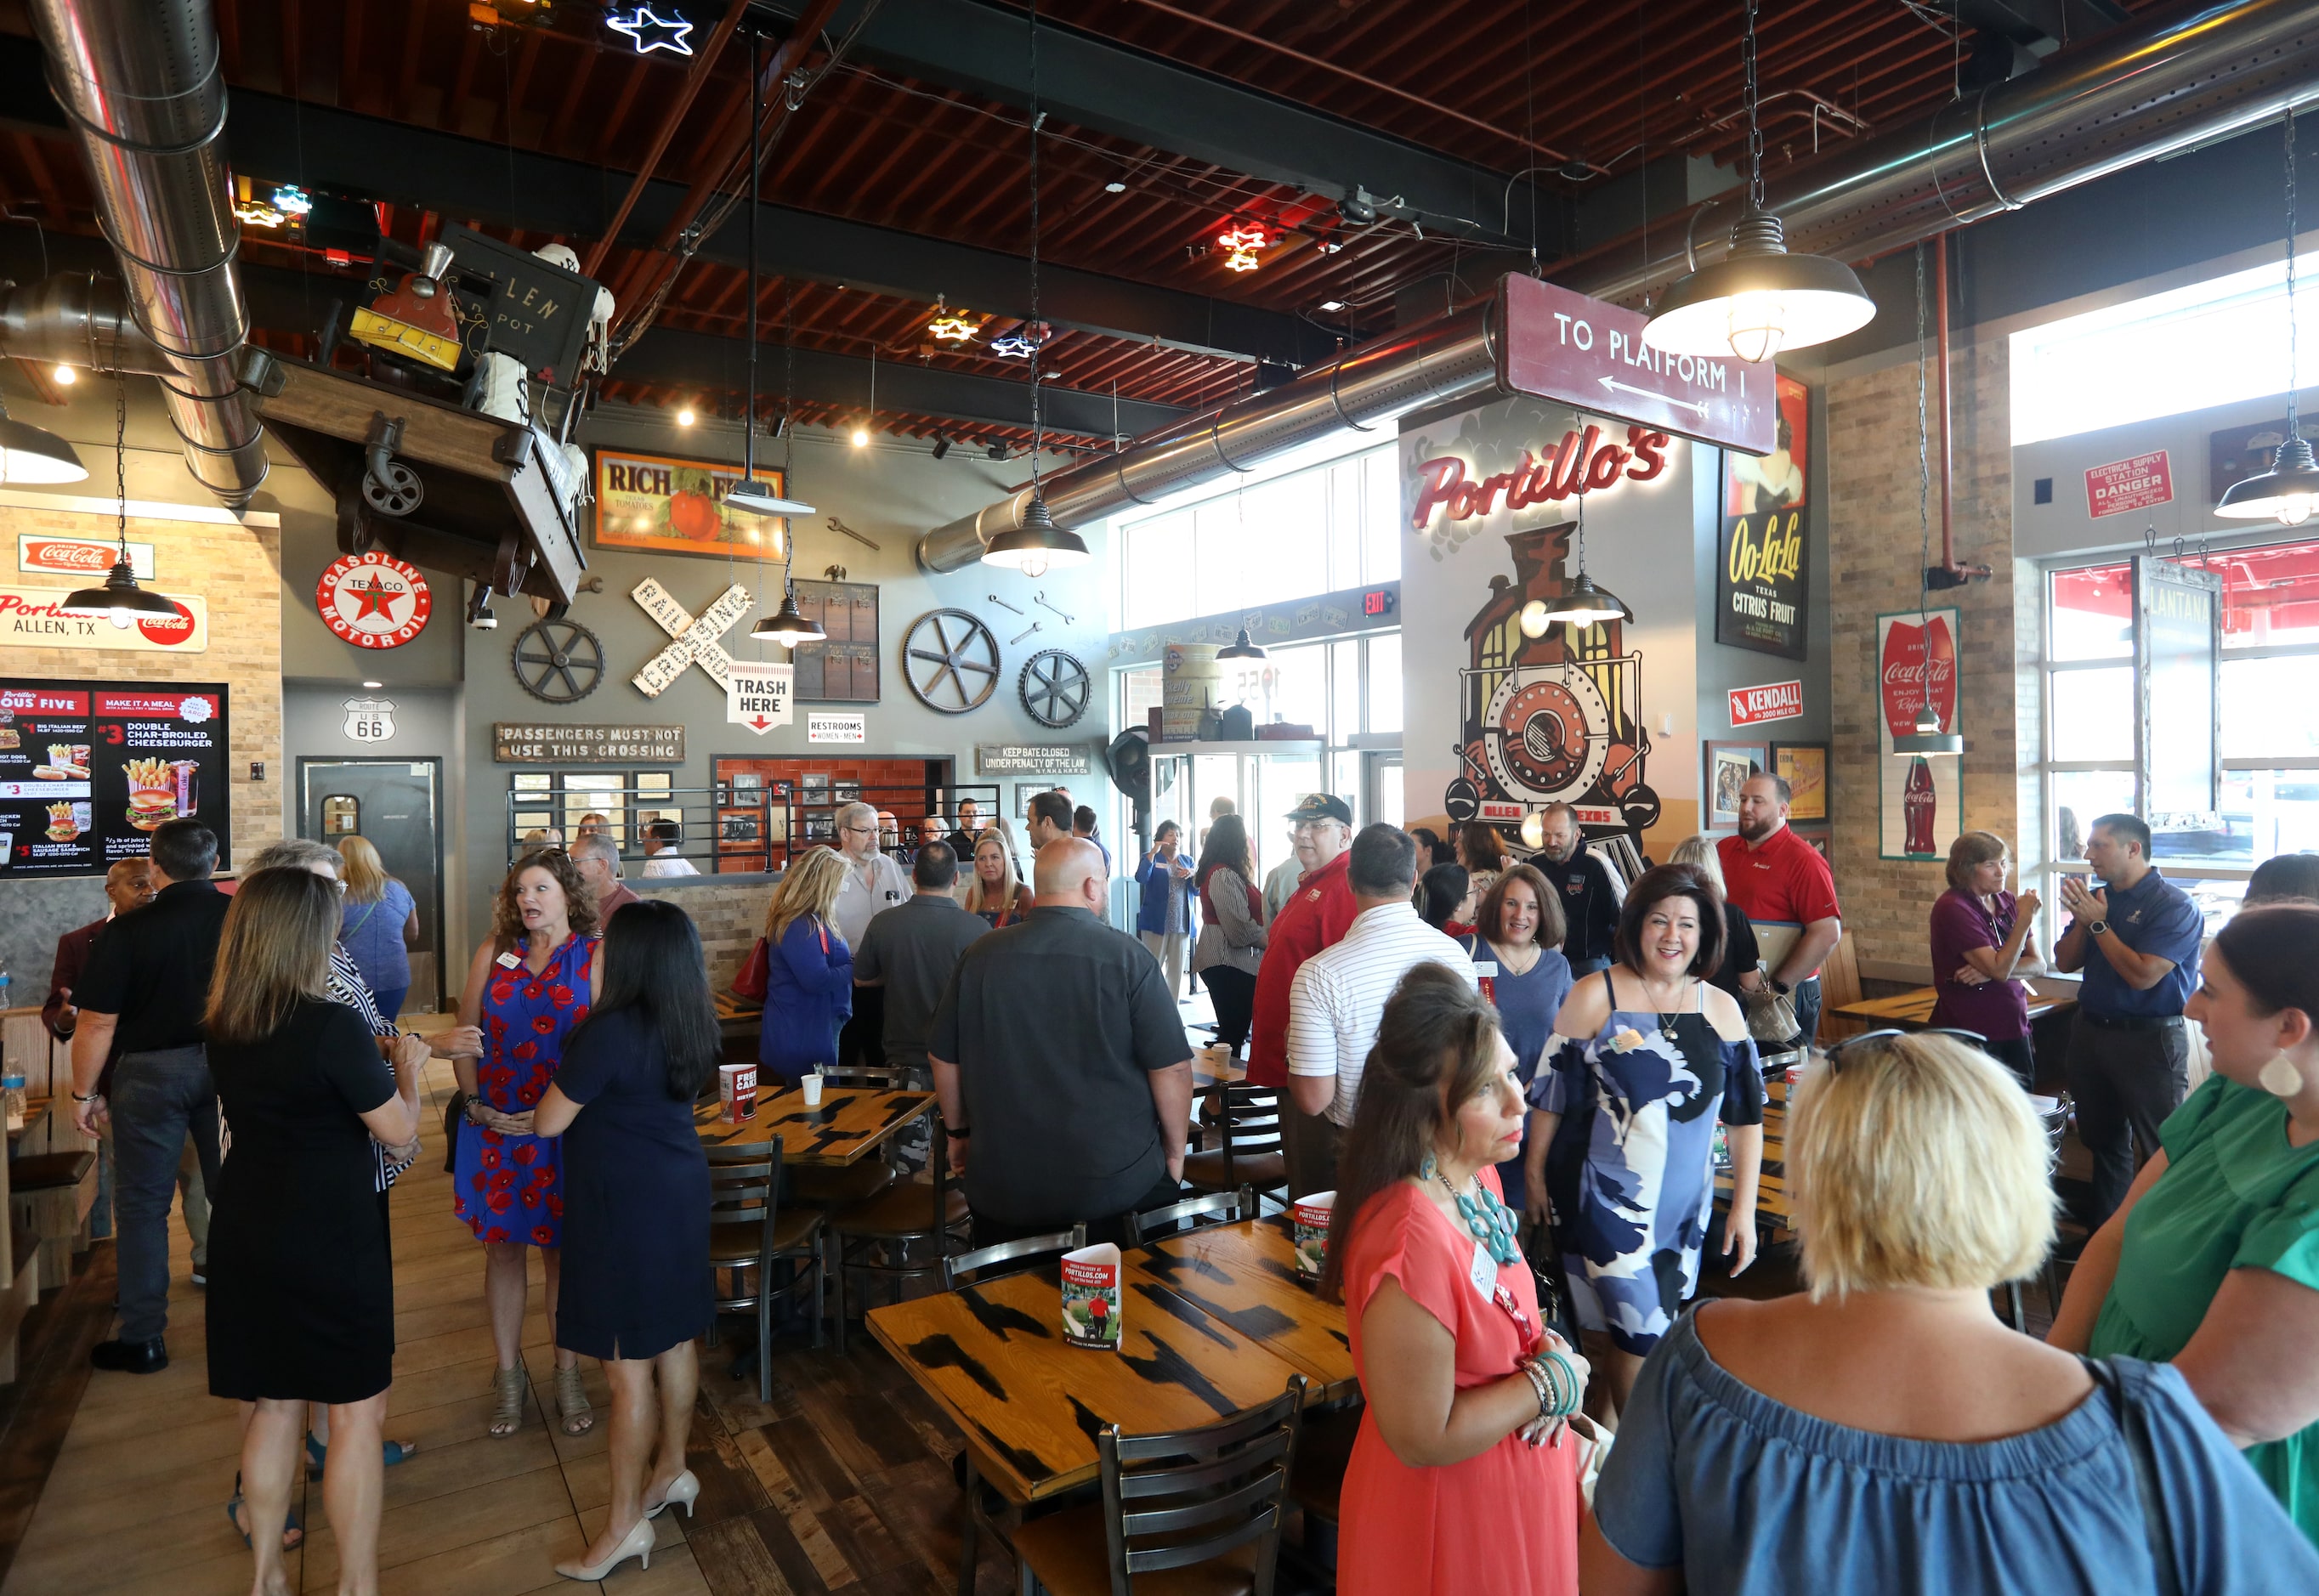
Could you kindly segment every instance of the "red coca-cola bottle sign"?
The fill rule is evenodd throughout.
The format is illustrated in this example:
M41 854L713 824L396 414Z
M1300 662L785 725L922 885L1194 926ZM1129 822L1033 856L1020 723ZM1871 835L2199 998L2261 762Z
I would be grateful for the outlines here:
M1944 616L1930 619L1929 631L1915 623L1896 620L1886 632L1880 665L1880 698L1889 730L1896 737L1909 734L1925 702L1925 680L1929 672L1932 701L1945 732L1956 730L1956 650L1947 618Z
M1912 857L1930 857L1936 853L1935 833L1936 794L1928 761L1921 754L1912 760L1903 797L1904 852Z

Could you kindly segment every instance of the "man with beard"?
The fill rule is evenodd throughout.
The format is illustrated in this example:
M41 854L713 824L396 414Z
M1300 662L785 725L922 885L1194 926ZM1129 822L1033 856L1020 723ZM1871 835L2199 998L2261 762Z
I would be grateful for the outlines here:
M1608 967L1620 906L1602 859L1584 848L1575 809L1566 803L1556 803L1543 812L1540 851L1529 860L1558 894L1567 929L1562 949L1574 979Z
M1820 965L1842 937L1840 911L1827 861L1788 827L1791 785L1778 775L1760 771L1743 784L1738 807L1738 835L1723 838L1717 846L1729 899L1749 916L1769 963L1774 990L1791 997L1803 1042L1813 1039L1821 1006ZM1791 927L1794 936L1783 952L1778 950Z

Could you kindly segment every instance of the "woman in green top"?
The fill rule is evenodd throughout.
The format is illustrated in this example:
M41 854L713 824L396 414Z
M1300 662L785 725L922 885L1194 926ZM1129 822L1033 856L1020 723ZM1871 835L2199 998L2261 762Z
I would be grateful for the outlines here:
M2203 981L2185 1009L2205 1032L2215 1071L2161 1127L2161 1149L2142 1169L2123 1205L2085 1247L2048 1339L2064 1349L2171 1362L2309 1537L2319 1542L2319 906L2302 903L2242 910L2223 931L2202 962Z

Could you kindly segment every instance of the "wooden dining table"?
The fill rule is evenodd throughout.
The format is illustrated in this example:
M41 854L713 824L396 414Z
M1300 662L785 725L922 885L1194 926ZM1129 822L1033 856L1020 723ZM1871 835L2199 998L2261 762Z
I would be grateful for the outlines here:
M1783 1071L1765 1078L1766 1100L1762 1125L1763 1146L1756 1208L1758 1227L1777 1235L1793 1229L1785 1185L1784 1162L1784 1128L1789 1087ZM1732 1186L1730 1173L1719 1169L1715 1176L1716 1198L1728 1205Z
M877 1090L826 1086L819 1106L807 1107L802 1089L793 1088L757 1101L754 1116L735 1123L726 1120L715 1100L695 1105L696 1128L706 1145L723 1147L761 1144L781 1136L785 1165L836 1167L854 1164L933 1109L936 1101L932 1092Z
M1866 1022L1873 1026L1914 1030L1930 1027L1939 992L1936 987L1926 987L1894 996L1860 1000L1834 1008L1830 1013L1843 1018ZM2033 989L2029 994L2027 1014L2031 1021L2075 1005L2075 998L2045 996Z
M1127 1290L1155 1303L1164 1294L1220 1321L1296 1367L1312 1382L1311 1401L1337 1400L1358 1393L1344 1306L1321 1298L1296 1271L1291 1219L1284 1213L1249 1223L1201 1227L1154 1241L1123 1259Z

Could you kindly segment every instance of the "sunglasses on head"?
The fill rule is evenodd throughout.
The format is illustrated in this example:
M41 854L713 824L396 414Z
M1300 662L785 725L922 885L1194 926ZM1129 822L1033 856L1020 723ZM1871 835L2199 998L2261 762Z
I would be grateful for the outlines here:
M1896 1028L1886 1028L1864 1032L1844 1039L1822 1050L1830 1074L1840 1071L1845 1054L1866 1042L1882 1044L1911 1034L1946 1036L1962 1041L1978 1050L1986 1050L1987 1038L1981 1034L1960 1028L1945 1027L1924 1027L1912 1032Z

